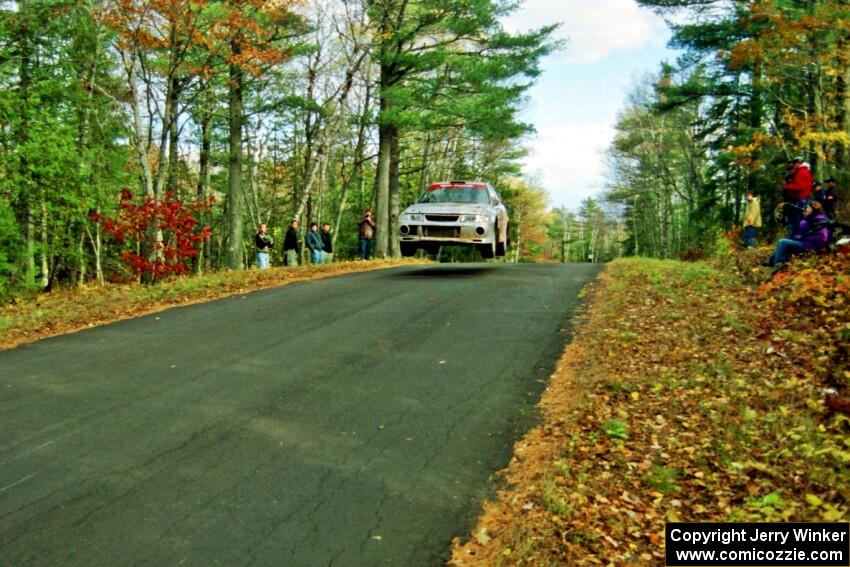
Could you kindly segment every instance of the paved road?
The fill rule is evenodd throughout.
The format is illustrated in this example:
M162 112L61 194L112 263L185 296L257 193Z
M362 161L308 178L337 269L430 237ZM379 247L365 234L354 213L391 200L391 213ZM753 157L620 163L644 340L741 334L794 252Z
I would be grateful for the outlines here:
M0 353L0 565L14 567L37 565L94 567L115 565L162 566L436 566L445 561L451 537L467 533L491 485L490 474L507 463L511 447L567 338L563 328L576 306L579 287L598 272L595 266L477 265L402 268L307 282L183 308L52 339Z

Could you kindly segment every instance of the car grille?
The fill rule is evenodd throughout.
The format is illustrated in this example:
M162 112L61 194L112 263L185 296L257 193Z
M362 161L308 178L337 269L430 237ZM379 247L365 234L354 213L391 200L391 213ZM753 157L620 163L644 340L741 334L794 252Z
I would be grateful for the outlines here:
M457 222L459 215L425 215L426 220L434 222Z
M448 238L460 238L460 227L440 227L436 226L424 227L423 225L423 236L429 237Z
M409 231L407 235L408 236L416 236L418 233L419 226L417 225L409 225Z

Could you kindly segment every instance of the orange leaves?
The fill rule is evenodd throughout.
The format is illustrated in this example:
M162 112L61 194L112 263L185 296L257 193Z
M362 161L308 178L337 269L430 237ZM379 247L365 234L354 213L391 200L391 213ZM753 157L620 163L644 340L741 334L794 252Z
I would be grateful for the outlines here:
M841 443L847 426L829 419L819 393L829 369L832 337L817 326L834 324L796 301L793 316L785 308L789 285L799 294L837 298L850 273L848 260L819 258L825 265L807 266L763 288L759 297L737 280L706 265L640 260L620 260L608 266L583 322L554 375L541 403L546 422L519 442L507 476L513 490L500 493L498 503L488 507L477 528L491 535L486 542L474 541L454 548L454 565L497 565L508 549L512 564L533 565L562 564L582 566L604 563L619 566L657 563L663 555L664 521L805 521L846 519L850 513L844 495L850 491L850 480L836 464L850 455ZM829 303L833 318L848 321L847 306ZM842 416L848 397L830 402Z

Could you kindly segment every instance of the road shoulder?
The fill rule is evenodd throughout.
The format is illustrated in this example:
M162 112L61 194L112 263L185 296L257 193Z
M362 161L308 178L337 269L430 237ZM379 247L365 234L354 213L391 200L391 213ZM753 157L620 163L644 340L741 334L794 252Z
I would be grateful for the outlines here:
M235 295L245 294L298 282L315 280L347 274L425 263L417 260L394 260L361 262L351 261L315 266L282 267L263 270L224 271L201 276L180 277L154 285L130 284L107 284L103 287L94 285L39 295L31 299L0 307L0 350L12 348L29 342L167 310L173 307L207 302Z

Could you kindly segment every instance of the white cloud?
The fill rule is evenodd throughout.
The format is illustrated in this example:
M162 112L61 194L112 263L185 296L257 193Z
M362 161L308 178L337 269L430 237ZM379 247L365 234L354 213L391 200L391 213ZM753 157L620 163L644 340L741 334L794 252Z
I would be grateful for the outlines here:
M640 8L634 0L525 0L524 5L503 23L509 31L523 31L558 22L562 24L557 33L557 38L568 40L563 55L571 63L590 63L602 59L616 51L664 45L669 35L664 21L649 10Z
M539 125L537 134L530 144L531 151L525 162L524 171L539 180L549 193L553 206L565 206L575 210L584 198L592 196L598 197L600 190L604 188L604 154L614 137L614 129L611 124L604 122L583 123Z

